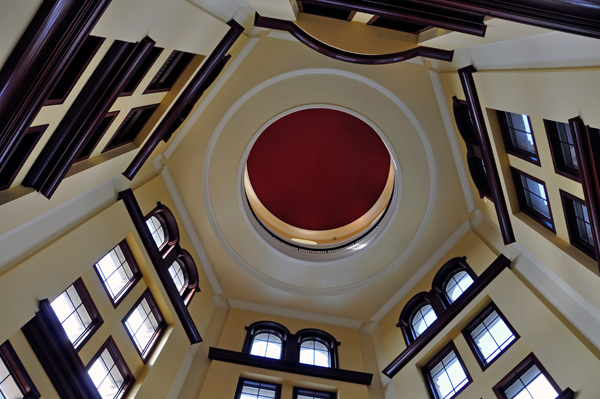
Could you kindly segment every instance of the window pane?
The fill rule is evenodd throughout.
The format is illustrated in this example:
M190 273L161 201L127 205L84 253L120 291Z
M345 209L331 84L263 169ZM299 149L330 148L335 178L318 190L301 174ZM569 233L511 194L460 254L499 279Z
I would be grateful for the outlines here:
M275 398L276 393L276 389L273 385L269 384L265 384L251 381L245 381L241 392L240 399L271 399Z
M258 356L276 359L281 359L282 342L280 337L270 332L258 333L254 338L251 349L250 354Z
M465 372L461 364L453 350L447 355L431 369L430 374L433 381L434 387L438 395L442 399L448 399L452 397L469 382Z
M515 338L515 337L504 321L495 310L489 314L471 333L471 334L481 354L483 355L484 361L487 364L501 353Z
M157 246L160 247L166 242L165 234L163 226L160 220L156 216L151 216L146 222L147 226L150 231L153 238Z
M151 349L149 345L158 331L159 325L150 307L146 298L145 297L126 319L125 324L135 344L144 357L149 351Z
M100 356L89 369L88 372L102 399L111 399L120 397L122 393L121 389L124 383L124 379L108 349L105 349Z
M92 322L92 320L87 310L83 304L74 286L72 285L51 303L53 309L65 331L70 341L75 345L79 339L83 336Z
M547 378L540 371L536 365L533 365L525 372L512 384L504 390L504 392L508 399L553 399L559 395L549 382Z
M185 287L185 278L182 267L181 266L178 261L175 261L169 268L168 270L170 275L173 280L178 291L181 293L182 291Z
M437 318L437 316L430 304L425 304L415 312L412 322L412 328L415 335L415 338L421 335Z
M527 115L524 115L507 112L505 114L507 119L511 142L512 145L522 150L535 154L534 140Z
M453 303L470 285L474 282L470 275L465 271L459 271L451 276L448 280L446 287L446 294L450 302Z
M528 206L541 214L546 218L550 219L550 212L546 195L545 188L543 185L537 182L522 175L520 175L525 198Z
M301 343L300 354L300 363L314 365L322 367L330 367L330 356L329 349L323 344L315 340L308 340Z
M7 399L22 399L23 395L21 392L12 376L9 376L3 380L0 384L0 399L3 395Z
M113 302L117 302L121 296L125 294L124 288L133 278L133 273L122 251L120 244L114 248L95 264L96 269L101 278L101 280L110 296Z

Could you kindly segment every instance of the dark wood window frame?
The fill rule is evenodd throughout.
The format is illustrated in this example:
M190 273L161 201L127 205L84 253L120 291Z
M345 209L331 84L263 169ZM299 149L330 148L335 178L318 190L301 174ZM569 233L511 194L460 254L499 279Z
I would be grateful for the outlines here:
M543 366L534 354L532 352L499 382L493 387L493 390L498 399L507 399L503 391L503 390L507 388L513 383L526 371L533 365L537 366L540 371L559 394L556 399L574 399L574 392L569 388L562 390Z
M5 183L0 186L0 191L10 188L15 179L38 142L43 135L49 125L47 124L29 128L23 136L17 145L15 150L7 160L4 168L0 172L0 182L5 181Z
M121 251L122 251L126 261L129 266L132 273L132 277L124 287L116 294L117 300L115 301L104 281L101 273L98 269L97 263L93 266L98 276L113 307L117 308L118 306L143 277L141 272L139 269L131 251L125 240L122 241L109 251L105 256L117 247L120 247Z
M520 211L530 217L544 227L556 234L555 226L550 202L545 182L511 166L510 169L519 205ZM541 184L544 188L548 205L548 209L550 217L548 218L537 211L528 205L527 204L524 194L524 189L520 177L523 176L532 180L537 183Z
M446 287L449 279L458 272L465 271L475 281L478 277L467 262L465 256L461 257L455 257L446 262L438 271L433 279L432 288L434 290L438 293L446 309L452 304L447 296Z
M421 370L427 383L428 391L433 399L444 399L439 397L434 387L434 382L430 371L445 357L451 352L453 352L458 360L467 378L468 382L452 395L451 398L457 397L467 387L472 383L472 379L453 341L452 341L447 345L430 360Z
M516 342L520 337L519 335L495 304L492 302L469 323L462 331L462 333L479 365L484 372L492 364ZM488 317L494 310L506 325L515 338L503 349L489 362L486 361L477 344L474 340L471 334L485 319L487 317Z
M261 381L240 377L238 381L238 385L237 385L235 394L234 399L241 399L242 390L247 382L249 386L255 385L253 386L257 387L265 386L265 388L275 391L275 395L274 399L281 399L281 394L282 386L281 384L277 384Z
M149 287L136 302L131 309L122 320L123 325L135 348L143 362L146 363L156 348L157 344L162 337L166 329L167 325L151 293ZM145 348L139 349L134 337L129 330L126 323L130 315L134 312L144 299L147 301L152 313L157 320L158 326L149 342L148 343Z
M324 331L317 329L307 328L309 329L302 329L292 336L297 343L298 359L300 359L300 352L302 343L309 341L315 341L321 343L327 347L328 349L330 368L335 369L339 369L338 347L340 344L332 335Z
M9 373L13 378L22 394L24 399L37 399L41 396L16 353L10 342L7 339L0 347L0 358L6 367Z
M303 388L297 387L293 387L293 399L298 399L298 396L302 395L309 396L320 399L336 399L337 397L336 392L329 392L317 390Z
M143 94L162 92L167 92L171 90L195 56L195 54L176 50L174 50L165 61L146 89ZM168 79L171 83L164 86L160 86L156 82L161 79L164 80ZM179 56L179 60L172 61L172 60ZM170 77L172 73L174 77Z
M120 111L115 111L107 113L100 124L91 136L88 142L84 147L79 157L75 162L79 162L88 159L96 148L99 143L114 121Z
M286 327L278 323L269 321L260 321L252 323L251 325L245 327L246 331L246 335L243 346L242 352L250 355L255 336L261 333L268 332L277 336L281 339L282 344L281 355L281 359L288 359L288 347L287 343L289 342L292 335Z
M121 124L102 151L104 153L115 149L130 143L134 142L158 108L160 103L137 107L131 109ZM141 126L136 126L137 120L143 116L145 110L152 110L151 114L146 112L147 118ZM129 132L136 127L137 132L134 135L126 140L122 141L119 139L125 134L129 135Z
M89 35L84 41L81 47L70 61L68 66L64 70L60 78L53 89L48 98L45 102L44 106L63 104L66 99L81 76L104 42L105 38ZM56 91L60 85L64 85L62 91L63 91L62 95L56 94ZM81 57L87 54L87 58L83 58Z
M162 246L158 248L162 256L167 262L167 265L170 266L172 262L168 262L171 259L167 259L178 243L180 238L178 226L177 222L173 214L168 207L159 202L158 202L156 207L149 212L144 218L144 222L154 216L161 222L165 235L165 242Z
M90 324L73 344L73 346L77 352L81 349L100 327L104 322L83 281L80 276L72 285L77 292L82 302L92 321ZM66 292L65 289L59 296Z
M544 119L544 124L550 146L550 150L554 165L555 173L581 183L580 173L579 170L566 165L563 158L559 140L556 130L552 124L561 123L568 125L568 123L553 121ZM577 145L573 144L573 145L577 153ZM574 141L574 132L571 132ZM578 161L577 156L576 159Z
M136 91L142 81L146 76L149 71L164 49L159 47L154 47L150 52L125 86L119 97L130 96Z
M188 306L196 292L200 292L198 271L195 262L190 253L186 250L180 248L178 244L176 247L177 258L174 260L179 263L182 268L185 272L186 280L185 288L180 293L185 305Z
M596 260L596 252L594 247L580 237L578 233L578 229L575 212L572 203L577 203L587 207L586 202L583 200L561 189L559 190L563 207L564 214L569 236L570 243L575 247L587 255ZM592 241L594 241L593 233L593 228L590 222L590 227L592 231ZM589 215L589 208L588 210L588 217Z
M128 394L135 382L135 378L124 359L113 338L110 335L107 340L103 344L87 365L86 369L89 370L95 362L107 348L119 371L122 375L124 379L123 384L115 396L116 397L126 398Z
M510 154L534 164L538 166L541 166L539 154L537 147L537 143L531 122L530 116L526 115L533 140L534 153L529 152L513 145L510 133L510 128L508 124L507 119L509 112L496 110L497 117L502 137L504 143L505 151Z

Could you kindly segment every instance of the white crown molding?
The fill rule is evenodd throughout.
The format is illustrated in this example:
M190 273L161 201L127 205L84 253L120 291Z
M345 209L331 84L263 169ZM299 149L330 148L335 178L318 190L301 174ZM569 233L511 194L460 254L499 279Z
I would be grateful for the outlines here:
M416 285L445 255L449 250L453 248L466 233L471 230L470 220L465 220L460 226L430 257L396 293L370 318L372 322L379 323Z
M204 250L200 240L188 213L184 203L178 191L175 183L166 165L164 166L160 174L175 205L177 211L194 249L200 261L201 266L208 280L214 294L219 295L223 293L214 271Z
M363 321L351 319L298 310L269 305L260 304L251 302L233 299L228 299L231 308L236 309L261 313L277 316L284 317L337 326L349 328L358 330L363 325Z
M219 76L215 82L210 87L208 92L202 97L200 102L192 112L186 119L180 129L179 133L175 135L163 154L167 159L171 156L193 126L231 76L258 42L260 38L250 38L239 53L234 58L231 63Z
M447 105L444 92L438 72L430 70L429 73L442 118L449 141L455 163L468 210L472 212L476 210L476 207L466 170L459 145L451 115Z
M222 246L231 258L243 269L258 280L276 289L286 292L304 295L319 296L332 296L345 294L368 286L386 277L406 261L410 257L422 240L432 218L437 192L437 171L434 153L427 136L419 121L407 105L391 91L382 85L364 76L349 71L329 68L306 68L283 73L266 80L254 87L239 98L226 112L213 132L207 148L202 171L202 191L206 213L214 233ZM282 282L260 272L244 260L234 249L225 237L217 220L212 204L209 180L212 154L221 133L229 120L245 102L261 91L279 82L289 79L309 75L330 75L343 77L360 82L378 91L394 103L408 118L417 132L425 151L429 172L429 195L424 215L417 231L404 251L384 268L378 272L360 281L345 286L322 289L300 287Z

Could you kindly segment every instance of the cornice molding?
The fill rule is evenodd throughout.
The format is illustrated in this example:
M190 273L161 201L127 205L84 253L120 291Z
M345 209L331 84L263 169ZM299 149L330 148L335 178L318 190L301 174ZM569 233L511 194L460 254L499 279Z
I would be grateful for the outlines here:
M293 22L273 18L263 17L256 13L254 26L263 28L287 31L299 41L308 47L320 53L336 60L357 64L380 65L405 61L417 57L422 57L445 61L452 61L454 51L445 50L422 46L400 52L387 54L366 54L356 53L340 49L327 44L310 35Z
M0 171L3 169L61 76L109 4L112 0L45 0L40 7L0 72Z

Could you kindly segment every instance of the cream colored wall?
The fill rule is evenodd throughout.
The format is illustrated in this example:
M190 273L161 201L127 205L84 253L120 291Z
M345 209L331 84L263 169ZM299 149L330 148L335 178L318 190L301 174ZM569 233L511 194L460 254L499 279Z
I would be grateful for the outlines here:
M460 397L494 399L493 387L530 353L534 353L562 389L569 387L577 392L578 398L596 398L600 388L600 381L594 377L600 370L600 362L585 346L534 294L510 269L506 269L485 289L418 354L392 380L398 398L429 399L425 381L420 368L452 340L473 381L462 393ZM461 332L464 327L488 304L493 301L521 337L499 357L486 371L482 371ZM451 257L465 255L470 266L479 275L496 257L491 251L473 232L469 232L419 284L380 323L381 334L388 361L392 360L406 348L399 329L395 324L404 305L417 292L430 289L433 277L443 262ZM512 267L527 260L522 257L513 262Z
M490 137L501 181L517 242L532 254L594 306L600 309L600 282L597 262L570 245L561 201L558 190L561 189L583 199L581 184L555 173L546 132L543 125L543 118L566 123L571 117L580 116L586 125L600 127L600 117L596 105L600 100L600 68L561 69L477 72L473 75ZM519 211L509 166L509 164L544 181L546 185L557 233L556 235ZM541 162L540 167L506 154L494 110L500 110L530 115ZM465 99L457 73L442 73L441 78L449 109L452 110L451 96L455 95L459 98ZM488 217L497 224L495 209L489 199L482 200L475 194L476 206ZM466 163L466 148L457 131L459 143ZM471 179L472 192L477 193Z

